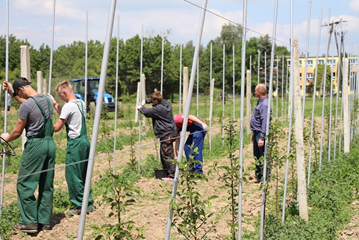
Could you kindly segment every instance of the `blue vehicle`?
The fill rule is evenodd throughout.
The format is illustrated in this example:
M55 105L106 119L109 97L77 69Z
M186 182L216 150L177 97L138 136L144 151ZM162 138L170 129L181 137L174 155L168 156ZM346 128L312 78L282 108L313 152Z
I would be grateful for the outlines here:
M98 94L98 90L100 78L88 78L87 81L87 107L91 109L92 108L94 109L96 105ZM81 78L79 79L72 79L71 81L75 95L78 99L85 100L85 78ZM103 104L106 106L108 111L115 111L115 103L112 101L114 100L113 96L105 91L103 99Z

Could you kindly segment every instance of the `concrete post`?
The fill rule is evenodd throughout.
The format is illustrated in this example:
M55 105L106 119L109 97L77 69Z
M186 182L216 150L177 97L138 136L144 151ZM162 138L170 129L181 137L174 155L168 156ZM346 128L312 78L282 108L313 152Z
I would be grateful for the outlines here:
M183 111L184 113L186 109L185 109L187 101L188 88L189 78L188 67L184 67L183 72Z
M42 71L37 71L37 92L41 93L45 93L41 91L44 89L42 87L43 79L43 75Z
M20 48L20 71L21 77L25 77L26 78L31 82L30 62L30 60L29 45L21 45ZM22 133L21 140L22 138L22 152L24 149L24 145L26 141L25 132L24 130Z
M251 131L250 127L251 109L251 95L252 97L251 90L251 71L249 70L247 70L247 75L246 96L246 108L247 106L246 113L247 118L246 121L246 125L247 133L248 135Z
M30 62L30 60L29 45L21 45L20 48L20 63L21 77L25 77L26 78L31 82Z
M45 93L47 93L48 89L47 86L48 84L47 79L43 79L42 84L42 91L40 92Z
M295 134L297 145L296 144L297 164L298 192L299 212L301 218L308 221L307 193L306 182L306 172L304 154L303 126L303 122L301 102L300 80L299 73L299 60L298 39L294 37L293 42L293 78L294 102L295 126Z
M349 111L349 107L348 88L348 63L349 63L347 58L345 58L344 64L343 83L343 94L343 116L344 136L344 153L348 153L350 149L350 128Z

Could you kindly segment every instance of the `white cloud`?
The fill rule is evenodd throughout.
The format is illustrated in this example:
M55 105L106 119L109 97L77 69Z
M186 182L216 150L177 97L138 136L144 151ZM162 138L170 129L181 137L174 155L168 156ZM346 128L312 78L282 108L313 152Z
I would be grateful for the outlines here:
M48 15L52 16L53 10L53 0L34 0L30 1L26 0L15 0L14 5L16 10L20 10L28 13L30 12L34 15ZM85 10L81 10L75 7L72 1L56 1L55 10L56 17L60 16L64 17L68 17L72 19L78 19L85 20Z
M355 12L359 12L359 0L351 0L350 4L350 8Z

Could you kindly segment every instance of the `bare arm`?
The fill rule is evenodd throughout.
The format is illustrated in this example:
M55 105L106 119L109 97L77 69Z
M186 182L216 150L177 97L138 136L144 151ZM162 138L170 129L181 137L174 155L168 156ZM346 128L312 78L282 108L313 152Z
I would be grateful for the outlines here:
M12 131L5 140L8 142L10 142L17 139L22 133L26 125L27 121L26 119L18 119L14 129Z
M6 81L4 81L3 86L3 90L5 91L7 90L10 95L19 103L21 104L27 100L18 96L18 95L14 97L13 94L14 96L14 92L12 87L10 83Z
M55 111L56 111L60 116L62 108L56 101L53 105Z
M200 124L198 125L203 125L204 122L200 120L200 119L195 116L191 115L189 115L188 119L194 122Z
M20 104L21 104L27 100L18 96L16 96L12 98L14 99Z
M60 118L54 126L54 132L57 132L61 130L64 125L66 121L66 119L62 119Z

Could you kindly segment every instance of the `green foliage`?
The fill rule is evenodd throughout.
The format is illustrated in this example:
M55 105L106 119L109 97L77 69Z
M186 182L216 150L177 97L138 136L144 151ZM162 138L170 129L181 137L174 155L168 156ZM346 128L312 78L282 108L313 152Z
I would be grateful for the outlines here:
M160 161L154 156L156 155L151 154L149 155L148 155L145 162L143 166L141 166L141 176L148 178L150 178L154 177L155 173L155 169L162 169L162 165Z
M170 30L164 35L152 33L150 37L143 38L143 72L146 77L146 92L151 93L154 88L158 89L161 81L162 39L164 43L164 54L163 89L164 97L168 99L179 91L178 79L180 74L178 70L180 58L180 51L182 47L182 65L191 68L195 47L192 40L183 44L174 44L169 41ZM225 63L226 67L225 76L225 91L229 93L232 88L233 67L240 70L235 72L235 79L240 79L242 34L242 25L224 24L219 36L214 39L206 46L200 46L199 61L201 72L199 79L199 88L205 91L209 88L210 64L210 47L212 43L212 74L214 79L222 79L223 73L223 44L225 44ZM125 40L119 39L119 49L117 53L117 38L111 39L111 46L109 59L108 76L106 87L114 92L115 88L116 71L118 67L118 88L119 96L130 96L137 93L137 83L139 79L140 53L141 37L137 35ZM54 52L52 84L52 90L59 81L84 77L85 69L85 42L75 41L70 44L59 46ZM20 76L20 61L18 52L20 45L30 45L30 51L31 79L36 79L36 71L42 71L44 78L48 79L49 72L48 65L50 57L50 46L43 44L38 49L34 49L27 40L20 40L11 34L9 44L9 73L10 81ZM246 48L246 66L249 70L249 59L252 55L253 69L257 69L258 63L257 50L262 50L262 66L264 66L263 61L264 52L267 52L267 69L269 77L269 61L271 49L271 43L268 35L258 38L254 37L247 41ZM87 77L96 77L100 76L102 58L104 45L99 40L88 40ZM280 46L276 46L276 55L288 54L287 48ZM0 50L5 53L5 36L0 35ZM5 55L1 55L0 60L1 69L5 69ZM215 81L215 87L222 88L222 81ZM240 81L236 81L236 93L239 93ZM251 74L254 85L257 81L256 74ZM0 78L4 78L5 70L0 70ZM119 65L115 66L118 53ZM235 49L234 60L233 57L233 45ZM131 101L137 99L132 97Z
M199 185L206 184L208 181L207 177L203 174L198 174L191 171L191 166L196 163L202 164L201 162L193 159L193 155L188 162L184 161L180 163L176 162L181 173L181 180L178 187L177 198L173 198L170 204L170 208L173 212L174 215L172 224L183 237L187 239L206 239L208 233L216 231L216 220L214 217L214 213L208 213L210 208L212 207L211 200L218 198L218 197L214 195L204 199L198 191Z
M13 231L13 224L17 223L19 219L20 214L18 206L16 201L15 201L10 204L6 205L3 206L0 217L0 235L2 239L10 239L12 235Z
M324 71L325 65L317 65L318 70L317 71L317 83L316 88L318 89L323 87L324 80L323 82L324 75ZM330 86L331 76L331 71L329 66L327 66L326 71L326 93L330 88L327 87Z
M112 212L107 216L110 218L114 217L117 219L117 223L113 224L105 224L99 227L92 227L92 229L97 236L95 239L126 239L130 240L135 239L144 239L144 226L136 227L134 222L129 220L124 220L124 216L126 213L126 208L134 204L135 202L135 194L139 194L139 189L133 186L132 182L126 181L118 175L111 174L107 179L102 197L99 203L101 207L103 203L110 205Z
M285 138L285 133L279 121L273 121L270 128L267 146L267 163L270 165L271 171L270 181L275 181L275 215L277 219L279 218L280 198L279 185L279 181L281 177L282 173L281 169L283 167L286 155L282 154L284 148L280 145L279 141Z
M222 210L224 213L229 211L231 216L230 220L227 220L227 225L230 229L231 239L236 239L237 234L238 222L238 187L240 178L239 173L240 168L239 161L238 157L235 156L235 152L237 147L237 143L238 135L235 130L235 124L231 123L228 127L225 128L227 135L227 140L229 147L229 167L227 164L223 165L218 165L218 161L215 161L213 165L213 169L218 176L220 181L221 181L225 184L220 188L227 190L228 196L227 198L228 202L226 206Z
M54 191L53 201L53 205L54 207L53 212L54 214L58 213L62 213L66 211L65 210L70 208L72 204L71 203L69 198L69 194L67 189L59 188Z
M324 160L322 171L312 172L310 186L308 190L308 206L310 206L309 215L309 220L307 223L299 217L298 207L294 201L290 206L286 208L286 218L283 225L274 215L270 214L266 216L266 220L265 239L336 239L338 233L350 220L354 213L349 204L354 200L358 200L358 196L356 193L353 200L353 192L358 193L359 179L359 165L357 158L359 151L358 145L359 141L357 138L351 144L352 148L349 154L343 154L339 155L336 161L332 161L328 163Z

